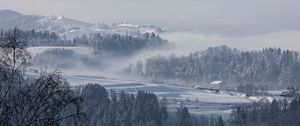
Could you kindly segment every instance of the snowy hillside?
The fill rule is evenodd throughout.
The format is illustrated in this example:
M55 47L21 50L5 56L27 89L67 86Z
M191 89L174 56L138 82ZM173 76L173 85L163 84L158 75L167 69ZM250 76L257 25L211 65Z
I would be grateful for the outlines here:
M93 24L72 19L62 16L64 15L58 16L46 16L28 15L24 15L20 13L9 10L0 10L0 29L8 29L12 28L16 26L19 28L27 30L35 29L36 30L42 31L46 30L60 34L60 36L64 37L67 39L71 39L75 37L79 37L83 35L89 35L90 33L94 33L111 34L116 33L124 35L136 35L141 33L150 32L159 33L164 31L163 29L158 27L152 26L147 26L137 25L126 23L115 23L110 25L103 23L99 23Z
M0 12L0 28L3 29L7 29L12 28L16 26L22 29L38 29L42 27L42 25L36 22L42 18L39 16L27 15L23 15L17 12L12 11L8 10L3 10L1 11Z

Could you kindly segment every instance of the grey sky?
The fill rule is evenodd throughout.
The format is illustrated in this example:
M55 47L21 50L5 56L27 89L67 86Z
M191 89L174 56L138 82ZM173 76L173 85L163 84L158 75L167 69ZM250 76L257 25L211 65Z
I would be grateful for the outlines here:
M265 33L285 31L296 31L300 30L300 6L300 0L0 0L0 9L11 9L25 14L56 15L64 14L65 16L93 23L100 20L108 23L125 21L130 22L149 25L149 24L158 25L168 29L183 31L194 31L204 33L217 34L231 36L243 36L265 34Z

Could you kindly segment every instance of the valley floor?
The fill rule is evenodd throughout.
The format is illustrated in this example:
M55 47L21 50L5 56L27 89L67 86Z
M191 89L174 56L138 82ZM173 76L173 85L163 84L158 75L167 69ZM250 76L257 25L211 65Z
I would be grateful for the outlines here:
M101 76L87 75L66 75L64 76L70 84L75 87L80 87L85 84L92 83L96 83L100 84L109 90L113 90L119 92L123 90L127 93L131 93L135 94L138 91L143 91L155 93L160 99L164 97L168 99L168 110L175 113L177 106L178 108L182 104L189 108L190 113L201 115L222 114L228 115L234 107L238 105L251 103L252 101L243 96L238 93L234 92L225 92L221 91L220 93L215 93L211 91L206 90L202 90L196 89L192 87L178 86L163 84L140 82L128 81L124 80L112 79Z

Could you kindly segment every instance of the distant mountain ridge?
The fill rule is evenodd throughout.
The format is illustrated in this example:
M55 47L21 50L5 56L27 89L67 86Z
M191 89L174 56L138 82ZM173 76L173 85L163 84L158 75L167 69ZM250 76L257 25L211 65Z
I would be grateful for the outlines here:
M58 33L61 36L67 38L65 39L70 39L84 35L88 35L92 33L96 33L109 34L117 33L123 35L136 35L141 33L150 32L159 33L164 31L162 28L154 26L147 26L137 25L126 23L115 23L110 25L103 23L92 24L77 20L72 19L62 16L46 16L28 15L24 15L20 13L10 10L0 10L0 28L5 30L17 27L21 29L28 30L32 30L32 29L40 31L48 30L49 31Z

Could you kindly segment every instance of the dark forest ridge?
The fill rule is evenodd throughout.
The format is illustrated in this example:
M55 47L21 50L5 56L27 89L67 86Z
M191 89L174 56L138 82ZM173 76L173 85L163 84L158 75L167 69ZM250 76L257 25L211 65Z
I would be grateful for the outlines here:
M241 85L250 84L258 86L258 88L285 88L289 86L293 86L299 88L300 64L300 58L298 52L287 50L283 50L279 48L265 48L261 50L253 51L242 51L224 46L220 46L216 47L212 47L200 52L190 53L190 55L182 56L178 56L172 55L167 57L165 56L157 56L147 59L143 62L139 62L134 65L129 66L129 68L124 70L135 75L142 76L146 78L151 78L155 80L174 79L185 80L194 83L199 83L203 82L207 83L216 80L222 80L234 86Z

